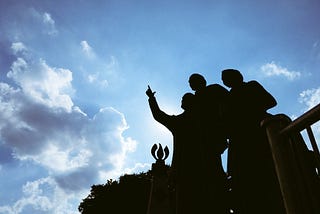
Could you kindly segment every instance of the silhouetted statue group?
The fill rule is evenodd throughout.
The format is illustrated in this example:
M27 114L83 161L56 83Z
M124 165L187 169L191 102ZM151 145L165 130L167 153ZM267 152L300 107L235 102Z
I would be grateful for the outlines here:
M181 108L185 111L178 115L169 115L160 109L155 98L155 92L148 86L146 93L149 98L149 104L154 119L169 129L173 136L173 151L170 178L175 190L175 214L188 214L211 213L219 214L234 213L249 214L254 213L277 214L285 213L270 150L265 134L260 126L260 122L268 116L267 110L273 107L277 104L275 99L256 81L244 82L242 74L238 70L232 69L222 70L222 82L229 90L218 84L207 85L205 78L199 74L192 74L189 78L189 84L194 93L185 93L181 101ZM223 169L221 155L228 148L227 174Z

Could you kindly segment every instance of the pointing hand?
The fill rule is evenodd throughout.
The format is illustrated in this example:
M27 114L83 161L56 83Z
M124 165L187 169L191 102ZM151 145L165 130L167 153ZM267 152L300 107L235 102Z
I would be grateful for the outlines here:
M146 93L149 98L154 97L154 94L157 92L153 92L148 84L148 88L146 92Z

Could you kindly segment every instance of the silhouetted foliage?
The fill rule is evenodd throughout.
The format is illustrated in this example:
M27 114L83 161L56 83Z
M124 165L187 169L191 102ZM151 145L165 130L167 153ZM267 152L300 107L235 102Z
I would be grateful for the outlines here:
M126 174L119 177L119 180L108 180L106 184L92 185L90 193L85 199L83 199L78 208L79 212L83 214L97 214L104 213L102 214L113 213L121 214L134 213L146 213L149 199L152 175L155 175L156 171L150 170L147 172L143 172L136 174ZM166 176L170 169L170 165L165 165Z
M83 214L115 213L119 214L136 213L146 213L147 209L148 202L150 190L151 171L135 174L127 174L120 177L118 181L112 180L108 180L106 184L94 185L91 188L90 194L79 204L78 210Z

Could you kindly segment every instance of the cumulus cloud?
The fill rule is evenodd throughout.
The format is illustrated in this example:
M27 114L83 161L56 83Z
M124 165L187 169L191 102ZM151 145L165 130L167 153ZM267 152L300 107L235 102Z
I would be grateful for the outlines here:
M50 107L58 107L63 108L70 112L73 105L73 102L68 94L72 91L71 83L72 79L72 73L69 69L55 68L49 67L44 60L41 59L37 62L26 62L24 58L19 58L12 63L11 70L7 73L7 77L15 81L22 89L24 94L33 99Z
M91 119L77 107L74 105L70 95L73 91L71 83L72 79L72 72L66 69L49 67L43 59L36 63L30 63L19 57L12 65L7 77L13 79L19 87L15 88L5 83L0 83L1 99L1 113L0 134L4 142L14 148L16 157L21 159L30 158L39 163L44 165L52 170L59 171L71 170L91 164L92 160L101 158L100 163L106 163L110 164L110 161L115 161L114 155L123 155L123 151L131 151L134 146L135 142L130 139L123 138L122 134L128 127L125 120L124 115L113 108L103 108ZM109 160L105 157L107 153L111 154Z
M272 76L282 76L292 81L293 80L300 78L301 74L300 72L295 71L291 71L286 68L282 67L278 65L273 62L269 63L268 63L261 66L261 70L265 75L269 77Z
M64 214L62 213L74 214L79 213L70 206L70 202L76 199L76 195L71 193L67 193L63 190L57 186L55 180L50 177L45 177L32 181L26 182L22 187L22 197L18 200L14 202L12 206L0 206L0 213L10 214L27 213L33 213L36 211L43 213L53 214L58 213Z
M52 205L54 200L59 200L62 204L65 197L54 198L58 191L70 194L74 194L88 188L93 184L105 181L109 177L101 177L101 175L113 174L118 171L118 177L122 172L127 154L135 150L137 142L129 137L124 137L123 133L128 127L124 115L112 107L103 108L91 118L72 102L73 91L72 82L72 73L69 69L51 67L43 60L28 60L19 56L13 63L7 77L15 82L14 86L0 81L0 143L11 149L15 158L21 161L30 161L46 170L50 176L43 180L30 181L23 188L24 197L11 206L0 206L0 212L11 213L19 213L28 206L49 213L56 213L57 208ZM43 186L51 187L53 195L45 195ZM22 43L15 48L24 47Z
M45 184L51 184L50 179L46 178L47 179L41 179L31 182L27 182L22 188L23 193L23 197L20 200L16 201L12 207L8 206L4 206L0 207L0 213L6 213L11 214L16 213L20 213L28 206L33 206L35 210L39 210L48 211L51 207L52 205L48 197L46 197L41 189L41 186Z

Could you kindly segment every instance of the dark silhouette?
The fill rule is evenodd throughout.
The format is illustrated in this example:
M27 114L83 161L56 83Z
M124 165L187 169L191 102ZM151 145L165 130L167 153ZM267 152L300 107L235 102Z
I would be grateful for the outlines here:
M227 202L227 181L226 174L223 169L221 158L221 154L227 149L227 137L223 118L224 110L224 106L228 95L228 91L225 88L218 84L207 85L205 78L201 75L196 73L189 76L189 84L191 89L195 91L196 102L195 107L195 116L199 131L199 136L201 144L202 154L205 165L205 178L204 183L206 191L206 209L216 213L228 213Z
M193 108L194 104L194 95L191 93L186 93L182 98L181 107L185 111L178 115L168 115L160 109L154 96L155 92L154 93L149 86L146 93L149 98L149 105L154 119L168 128L172 132L173 138L173 151L171 175L171 180L174 184L176 195L176 209L175 214L194 214L201 213L204 206L202 206L203 200L203 189L200 183L197 182L197 178L202 177L203 170L202 166L203 166L199 142L199 137L196 124L194 120Z
M208 85L205 79L202 75L194 73L189 78L189 84L191 89L195 91L196 102L195 106L196 110L196 116L201 128L205 142L211 147L209 155L211 156L212 152L220 155L224 152L227 147L226 135L224 122L223 117L224 112L225 104L228 94L228 92L225 88L218 84L212 84Z
M230 88L229 98L227 112L229 113L227 119L230 136L230 143L228 153L228 173L232 179L232 190L235 201L235 207L236 213L258 213L275 213L284 213L284 210L279 187L273 163L272 156L265 132L260 125L261 121L270 115L266 111L275 106L277 103L273 96L269 93L256 81L244 82L242 74L238 70L232 69L227 69L222 71L222 78L224 85Z
M156 162L152 164L152 168L151 173L152 177L148 203L148 210L146 214L173 214L175 205L174 202L174 191L170 187L168 176L168 169L165 164L165 160L167 159L169 154L169 150L167 146L163 149L161 144L159 144L159 148L155 143L151 149L151 153L154 158Z
M172 209L170 206L173 201L173 195L168 188L168 175L170 170L170 166L166 165L165 162L170 152L166 146L163 150L161 144L159 144L159 148L156 144L152 147L151 152L152 156L156 159L156 162L152 164L152 169L147 171L136 174L127 174L123 175L117 180L108 180L106 184L92 185L90 193L85 199L84 198L78 207L79 212L83 214L102 214L109 213L126 214L131 213L136 214L171 214Z
M319 210L319 173L314 152L309 151L300 133L291 133L287 136L289 144L280 149L274 145L284 145L283 132L283 127L288 127L290 119L278 124L274 123L272 115L267 112L270 108L274 107L277 103L273 96L268 92L256 81L244 82L240 71L233 69L222 70L222 78L224 85L232 89L228 91L218 84L207 85L205 78L199 74L190 75L189 84L195 94L187 93L182 97L181 108L185 111L178 115L169 115L160 109L153 92L149 86L146 93L149 98L149 104L153 117L171 131L173 136L173 155L171 167L164 164L169 155L169 151L167 147L163 149L161 144L152 146L151 153L157 162L152 165L152 170L145 173L121 176L119 181L110 180L104 185L92 185L90 194L80 203L78 209L82 214L101 213L140 213L155 214L159 213L182 214L209 213L224 214L228 213L241 214L285 214L283 199L286 199L286 208L291 208L295 199L295 195L304 193L303 203L308 206L314 206L307 210ZM221 154L228 148L228 174L231 179L231 196L226 176L221 161ZM269 143L273 148L273 154L282 188L284 194L282 199ZM292 187L299 183L300 191L292 195ZM299 209L305 210L303 206L298 205ZM267 141L266 132L271 140ZM311 198L312 203L305 202ZM281 138L278 131L282 132ZM298 179L289 178L302 177Z
M128 175L124 175L119 178L119 181L109 180L106 184L98 185L92 185L90 194L84 199L83 199L78 208L79 212L83 214L96 214L115 213L119 214L136 213L140 213L142 214L147 213L147 208L149 196L150 189L151 171L137 174ZM167 169L169 168L167 165Z

